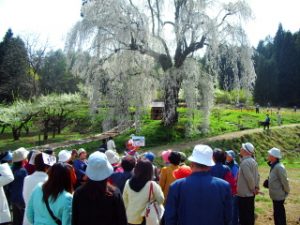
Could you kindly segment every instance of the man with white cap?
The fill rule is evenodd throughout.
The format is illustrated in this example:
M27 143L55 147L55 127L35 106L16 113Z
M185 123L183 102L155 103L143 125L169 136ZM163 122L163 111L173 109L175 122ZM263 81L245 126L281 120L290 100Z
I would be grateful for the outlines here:
M196 145L191 156L188 159L191 163L192 174L185 178L177 180L171 184L168 195L165 214L165 225L175 225L179 224L184 225L225 225L230 224L232 216L232 210L231 191L229 183L221 179L211 176L210 172L210 168L215 165L213 158L213 151L208 145Z
M273 208L274 224L277 225L286 225L286 216L284 204L285 199L289 193L290 189L286 171L284 166L280 161L281 157L282 158L280 149L273 147L268 152L268 164L269 164L271 168L268 180L269 195L273 202Z
M239 221L240 225L254 225L255 221L254 208L255 210L255 196L259 190L259 178L258 167L257 163L253 157L255 149L251 143L247 142L242 144L240 151L241 160L237 184L238 207L239 209Z

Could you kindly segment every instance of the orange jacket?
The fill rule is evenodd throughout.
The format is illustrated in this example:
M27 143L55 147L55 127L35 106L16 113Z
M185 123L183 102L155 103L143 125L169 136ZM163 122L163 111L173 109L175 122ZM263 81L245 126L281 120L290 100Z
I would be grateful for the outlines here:
M173 171L178 168L180 166L171 164L171 165L162 168L160 174L159 184L161 187L164 194L165 199L167 199L167 197L169 189L170 184L176 180L176 179L173 175Z

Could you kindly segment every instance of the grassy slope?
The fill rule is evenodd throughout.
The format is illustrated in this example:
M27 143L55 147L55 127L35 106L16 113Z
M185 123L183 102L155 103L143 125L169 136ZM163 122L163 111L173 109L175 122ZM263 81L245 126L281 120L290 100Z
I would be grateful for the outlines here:
M175 144L165 145L157 147L145 149L158 153L166 149L177 149L184 152L188 155L190 155L195 144L209 144L212 148L220 148L225 150L232 149L238 152L241 146L241 143L247 142L251 142L256 148L256 157L259 164L264 164L267 154L267 150L273 147L277 147L282 149L286 163L293 164L293 167L300 167L300 126L295 125L283 128L279 127L273 128L269 131L263 131L263 129L255 130L254 129L255 133L251 130L239 132L231 133L210 138L205 138L188 142ZM161 159L157 157L157 164L162 165Z

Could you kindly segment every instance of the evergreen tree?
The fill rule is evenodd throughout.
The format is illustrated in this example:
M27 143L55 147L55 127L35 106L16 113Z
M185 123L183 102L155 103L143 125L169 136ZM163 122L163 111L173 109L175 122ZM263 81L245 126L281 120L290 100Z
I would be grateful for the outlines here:
M26 48L22 39L18 37L14 38L13 34L11 29L9 29L6 34L4 38L3 42L0 43L0 102L13 102L17 98L30 98L30 92L31 86L30 78L28 75L28 68L29 68Z
M41 78L40 83L41 87L40 87L43 94L54 93L52 92L59 93L73 93L77 90L77 86L78 80L72 76L71 72L67 70L67 66L66 57L61 50L56 50L58 51L53 51L49 52L45 58L44 63L41 69L41 74L40 72Z
M299 64L300 54L300 43L299 32L294 34L288 31L285 31L280 23L274 39L267 39L258 44L254 58L257 77L254 94L255 101L261 104L265 104L269 102L273 105L282 106L290 106L299 105L300 101L300 93L299 89L300 81L300 68Z

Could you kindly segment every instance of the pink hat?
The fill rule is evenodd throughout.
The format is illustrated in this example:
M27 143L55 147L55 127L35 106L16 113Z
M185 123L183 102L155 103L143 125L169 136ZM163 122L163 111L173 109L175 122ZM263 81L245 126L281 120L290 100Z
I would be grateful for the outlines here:
M172 151L173 150L170 149L163 151L161 155L163 160L165 163L169 163L169 159L168 158Z
M185 178L185 177L189 176L192 172L191 168L189 166L183 165L181 166L177 169L173 171L173 176L177 179Z

